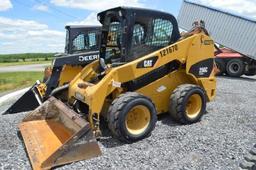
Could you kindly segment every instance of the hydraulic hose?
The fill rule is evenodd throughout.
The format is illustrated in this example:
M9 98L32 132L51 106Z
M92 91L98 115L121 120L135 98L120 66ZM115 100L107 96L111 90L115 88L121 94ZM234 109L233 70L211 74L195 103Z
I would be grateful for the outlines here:
M69 85L70 84L66 84L64 85L56 88L51 92L50 96L54 96L56 94L64 90L68 89Z

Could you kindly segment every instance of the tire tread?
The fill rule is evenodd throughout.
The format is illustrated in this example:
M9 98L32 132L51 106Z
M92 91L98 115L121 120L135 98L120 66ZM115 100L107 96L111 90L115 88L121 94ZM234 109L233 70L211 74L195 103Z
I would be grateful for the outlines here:
M122 135L122 134L119 127L118 128L119 116L120 112L122 111L125 106L126 105L131 101L138 98L143 98L150 101L154 106L155 108L155 106L151 100L151 99L145 96L135 92L127 92L125 93L120 95L116 98L113 101L109 108L108 115L108 126L111 131L115 137L122 141L130 143L130 142L134 142L130 140L128 136L126 136ZM154 123L155 124L157 119L155 115L153 124ZM148 133L147 137L149 135ZM152 131L154 128L153 126L153 128Z
M184 115L182 110L183 110L183 103L187 93L191 90L194 89L199 89L204 92L203 93L205 96L205 91L199 86L191 84L185 84L178 86L173 92L170 98L169 112L172 118L177 121L183 124L190 124L192 123L188 121Z

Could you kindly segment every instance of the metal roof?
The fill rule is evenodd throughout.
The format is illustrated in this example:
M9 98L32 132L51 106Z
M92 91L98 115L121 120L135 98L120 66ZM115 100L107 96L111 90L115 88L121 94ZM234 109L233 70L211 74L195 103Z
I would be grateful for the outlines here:
M234 50L251 58L256 59L256 21L244 17L229 13L225 11L214 8L209 7L199 4L184 0L178 16L178 22L180 27L186 30L191 30L193 22L200 19L204 20L206 24L206 28L209 32L214 41L218 43Z
M101 17L100 20L101 23L103 23L102 16L105 16L108 12L119 11L123 11L127 13L138 15L157 17L166 18L174 19L176 20L174 16L171 14L166 12L154 10L152 9L141 8L137 7L132 7L120 6L118 7L112 8L101 12L97 14L97 15Z

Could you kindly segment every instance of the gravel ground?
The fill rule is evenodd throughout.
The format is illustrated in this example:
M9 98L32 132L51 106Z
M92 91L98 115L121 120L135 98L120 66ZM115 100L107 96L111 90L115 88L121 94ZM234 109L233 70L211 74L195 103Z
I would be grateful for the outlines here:
M208 113L202 118L202 121L191 125L182 126L173 122L167 114L161 116L152 135L148 138L133 144L122 144L117 140L112 138L107 130L103 132L104 137L99 143L103 153L101 157L94 158L86 161L82 161L57 168L62 170L75 169L206 169L212 170L221 169L225 170L232 169L237 169L244 156L248 151L256 142L256 84L256 77L250 78L233 79L221 76L218 80L218 93L215 101L208 104L207 109ZM17 137L17 125L25 115L25 113L14 115L0 115L0 150L0 167L3 169L30 169L30 165L24 149L23 142ZM5 106L0 106L0 113L4 108Z

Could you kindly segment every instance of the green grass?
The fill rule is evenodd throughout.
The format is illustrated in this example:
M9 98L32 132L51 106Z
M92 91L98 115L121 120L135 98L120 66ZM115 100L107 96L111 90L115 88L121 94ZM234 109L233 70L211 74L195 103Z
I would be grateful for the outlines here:
M19 89L30 86L34 84L36 80L42 80L43 76L43 72L11 72L7 73L0 73L0 92L2 92L12 90Z
M51 65L51 61L27 61L23 62L25 61L21 61L19 62L8 62L0 63L0 67L9 66L23 65L36 64L47 64Z

